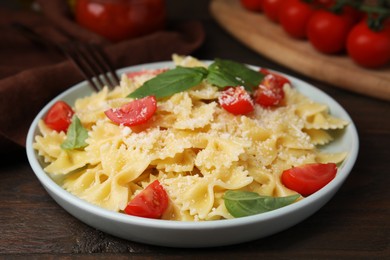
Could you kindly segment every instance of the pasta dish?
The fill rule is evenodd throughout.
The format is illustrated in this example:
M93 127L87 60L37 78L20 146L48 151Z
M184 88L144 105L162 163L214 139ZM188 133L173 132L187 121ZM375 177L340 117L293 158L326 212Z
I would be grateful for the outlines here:
M247 192L263 198L284 198L293 196L293 202L308 196L288 186L281 178L284 171L303 165L318 164L340 164L348 155L342 151L335 153L324 152L319 148L333 141L333 131L345 128L349 122L331 115L327 106L313 101L297 91L289 82L283 84L283 98L280 104L264 107L250 100L248 111L233 113L224 106L231 101L221 97L226 90L204 78L196 85L155 99L155 109L148 119L134 125L115 122L111 117L128 103L142 98L128 97L147 82L164 74L166 70L151 70L142 72L122 74L121 85L112 90L106 89L86 97L79 97L71 107L77 119L66 131L55 131L42 119L39 124L40 134L35 137L34 147L46 164L44 170L66 190L86 201L112 211L125 212L130 202L157 180L166 195L167 203L158 218L167 220L190 221L201 221L237 218L226 205L228 191ZM197 68L200 76L209 66L193 57L173 55L173 63L180 68ZM81 127L85 132L84 145L78 146L63 145L71 135L78 135ZM141 113L149 113L144 107ZM240 104L239 109L247 108Z

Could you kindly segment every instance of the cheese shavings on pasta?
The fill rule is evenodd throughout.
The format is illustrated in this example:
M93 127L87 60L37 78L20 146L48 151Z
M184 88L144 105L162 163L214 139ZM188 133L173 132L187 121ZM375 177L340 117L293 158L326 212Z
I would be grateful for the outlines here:
M118 107L132 100L126 96L139 87L147 80L156 75L146 73L130 78L123 74L120 86L110 91L106 88L87 97L77 99L73 107L84 127L88 130L87 147L83 150L64 150L59 147L67 136L62 132L57 132L48 128L42 120L39 124L40 135L36 136L34 146L46 164L45 171L58 180L64 189L89 202L110 210L122 212L131 199L153 181L158 179L169 195L170 205L162 218L170 220L191 221L215 220L233 218L224 206L223 195L227 190L239 190L256 192L261 195L279 197L297 194L281 183L280 176L283 170L299 165L318 162L328 162L341 163L347 155L345 152L333 153L323 153L319 147L333 141L332 132L346 127L349 122L332 116L326 105L317 103L309 99L287 84L284 86L285 96L285 105L276 108L266 109L256 105L254 111L248 115L237 116L229 113L219 106L217 102L219 92L217 88L204 81L198 86L159 100L157 111L145 125L130 128L122 125L116 125L105 116L104 111L113 107ZM195 58L173 55L174 64L182 66L207 66Z

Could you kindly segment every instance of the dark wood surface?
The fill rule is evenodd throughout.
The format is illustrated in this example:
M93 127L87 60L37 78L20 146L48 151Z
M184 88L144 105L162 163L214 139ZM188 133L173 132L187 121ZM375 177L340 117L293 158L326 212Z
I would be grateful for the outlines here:
M80 257L91 258L120 258L137 257L145 259L158 258L173 258L177 259L198 258L234 258L247 259L251 258L278 259L389 259L390 255L390 115L390 103L378 100L342 90L334 86L319 82L295 73L257 54L244 46L228 34L213 20L208 11L208 1L192 1L168 0L169 15L172 20L200 19L206 31L206 42L193 55L202 59L226 58L278 70L298 77L313 84L330 95L348 111L357 126L360 140L360 151L356 164L347 180L333 199L312 216L292 228L266 238L242 244L225 247L202 249L182 249L158 247L124 240L108 235L84 224L71 216L54 202L39 183L28 163L24 151L9 158L2 158L0 167L0 258L8 259L29 257L34 259L49 258L56 259L60 257L70 259Z

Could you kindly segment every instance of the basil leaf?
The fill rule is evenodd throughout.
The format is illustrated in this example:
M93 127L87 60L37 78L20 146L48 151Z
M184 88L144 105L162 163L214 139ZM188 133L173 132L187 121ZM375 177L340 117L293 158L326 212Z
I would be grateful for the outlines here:
M253 215L270 211L289 205L296 201L300 196L299 194L289 196L285 197L280 197L262 196L257 193L253 192L241 191L234 191L230 190L224 193L224 202L227 209L232 216L237 217L241 217Z
M231 87L242 85L248 91L253 91L253 88L257 87L263 79L264 75L256 71L251 69L243 64L228 60L215 59L217 60L209 66L209 73L207 77L207 81L211 84L215 85L221 88L229 86L233 86Z
M183 91L200 84L207 75L208 72L206 68L200 67L183 67L179 66L174 69L169 70L163 73L159 74L155 77L147 81L139 88L127 96L133 98L140 98L148 96L153 95L157 98L167 97L176 93Z
M87 146L86 140L88 136L88 132L82 125L79 118L75 115L72 118L72 122L69 126L68 130L67 131L67 136L65 141L61 144L61 148L65 150L81 149Z

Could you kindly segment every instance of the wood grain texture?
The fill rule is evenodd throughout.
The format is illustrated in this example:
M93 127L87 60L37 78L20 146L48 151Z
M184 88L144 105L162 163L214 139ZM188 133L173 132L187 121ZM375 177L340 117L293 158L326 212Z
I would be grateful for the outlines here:
M263 14L248 11L240 6L239 0L212 0L210 7L211 12L214 18L218 21L220 25L240 41L262 55L293 70L305 75L334 85L338 87L373 97L386 100L390 100L390 65L384 68L375 70L365 69L356 65L345 55L328 55L322 54L315 50L308 41L294 39L288 36L283 30L281 26L268 20Z

